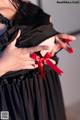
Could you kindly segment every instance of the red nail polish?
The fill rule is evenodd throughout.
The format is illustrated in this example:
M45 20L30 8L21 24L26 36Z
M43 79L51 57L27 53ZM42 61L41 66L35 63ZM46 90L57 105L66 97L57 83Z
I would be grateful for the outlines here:
M68 48L67 51L71 54L74 52L72 48Z
M62 39L63 42L66 43L72 42L72 39Z

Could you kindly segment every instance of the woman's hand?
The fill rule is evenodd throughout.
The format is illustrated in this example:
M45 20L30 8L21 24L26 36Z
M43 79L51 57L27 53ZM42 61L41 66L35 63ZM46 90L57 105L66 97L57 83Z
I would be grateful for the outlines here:
M55 38L56 44L60 46L60 50L62 48L68 51L68 52L71 52L67 50L70 50L68 49L72 47L70 47L70 42L74 41L76 38L75 36L66 34L58 34L60 35L56 35Z
M39 46L28 48L17 48L15 45L16 42L19 37L21 32L19 31L17 36L14 40L14 41L9 44L5 49L3 52L1 57L0 58L0 75L1 75L7 72L11 71L15 71L23 69L33 69L38 67L38 65L36 65L34 60L30 57L30 53L31 55L34 51L35 52L48 49L48 47L43 45L44 46Z
M71 40L72 41L76 39L74 36L66 34L58 34L60 35L56 35L46 40L39 45L47 45L49 48L49 50L45 50L41 51L42 56L43 56L47 53L45 52L51 52L52 54L53 55L62 48L65 49L67 49L67 40ZM56 39L56 43L55 45L55 41ZM64 41L63 42L63 40L64 40Z

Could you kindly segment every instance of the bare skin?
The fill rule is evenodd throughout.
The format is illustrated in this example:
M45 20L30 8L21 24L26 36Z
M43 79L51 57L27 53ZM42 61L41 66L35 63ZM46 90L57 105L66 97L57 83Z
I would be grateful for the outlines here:
M20 35L20 31L19 31L17 36L12 43L9 44L3 52L2 56L0 58L0 75L2 75L7 72L10 71L15 71L23 69L33 69L38 67L35 63L35 61L30 57L30 53L31 54L34 52L46 49L49 49L45 46L39 46L28 48L17 48L15 45L15 44L17 40Z
M38 65L36 65L34 60L30 57L30 54L34 52L41 51L41 53L44 57L44 55L47 51L47 49L50 53L51 51L53 55L60 49L60 44L55 45L54 42L55 37L57 38L57 36L60 40L64 38L66 40L67 38L71 38L69 39L74 40L75 38L74 36L66 35L67 34L62 34L55 36L54 36L48 39L43 42L38 46L33 47L29 48L19 48L15 47L15 44L17 40L20 35L21 31L20 33L20 29L17 36L14 40L14 41L7 46L2 55L0 58L0 76L4 75L6 72L11 71L15 71L23 69L34 69L38 67ZM15 15L17 11L12 5L9 1L10 0L0 0L0 13L2 14L9 19L12 19ZM63 43L64 48L66 48L66 43ZM0 30L3 26L2 23L1 25L0 23Z

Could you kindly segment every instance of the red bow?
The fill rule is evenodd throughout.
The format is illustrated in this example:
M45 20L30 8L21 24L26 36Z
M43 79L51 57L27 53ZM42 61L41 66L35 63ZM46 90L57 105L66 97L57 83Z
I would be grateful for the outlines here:
M35 53L34 53L30 56L35 60L37 61L39 69L42 79L44 78L44 64L42 63L45 63L50 67L56 72L60 75L64 72L62 71L52 62L50 61L52 61L51 57L52 57L51 53L47 52L45 56L41 58Z

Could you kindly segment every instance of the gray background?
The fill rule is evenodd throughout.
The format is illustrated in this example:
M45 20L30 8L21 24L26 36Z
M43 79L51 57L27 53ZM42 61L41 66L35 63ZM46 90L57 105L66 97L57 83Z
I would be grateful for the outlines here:
M80 101L80 40L79 36L77 36L77 40L75 41L71 44L75 51L73 55L68 54L66 51L62 50L63 51L58 54L58 55L60 59L59 60L59 66L64 72L63 76L60 78L62 86L62 87L64 98L65 105L70 106L68 105L74 104ZM43 9L48 13L52 15L52 19L55 29L63 33L63 32L67 33L67 32L75 30L80 29L80 4L56 4L57 0L42 0L43 2ZM34 3L36 3L36 0L30 0Z

